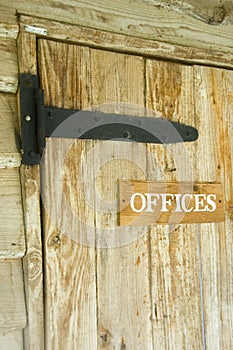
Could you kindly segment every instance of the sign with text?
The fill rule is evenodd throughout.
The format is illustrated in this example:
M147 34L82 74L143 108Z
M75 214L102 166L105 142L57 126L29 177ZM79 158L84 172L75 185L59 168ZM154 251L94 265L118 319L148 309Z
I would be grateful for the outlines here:
M156 223L161 224L195 223L216 222L224 221L224 204L223 185L214 183L178 183L174 182L166 183L162 183L151 181L125 181L119 180L119 192L120 196L119 200L120 204L119 213L119 226L128 226L151 225Z

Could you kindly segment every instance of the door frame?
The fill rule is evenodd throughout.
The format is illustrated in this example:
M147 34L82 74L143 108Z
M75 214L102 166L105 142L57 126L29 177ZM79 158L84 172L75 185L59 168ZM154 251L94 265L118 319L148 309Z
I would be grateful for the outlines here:
M181 45L164 43L159 41L130 36L74 25L41 19L25 15L20 15L20 31L17 42L18 46L18 51L19 67L20 73L26 73L37 74L37 39L42 38L64 42L68 44L78 44L112 51L144 56L152 58L156 58L184 63L213 66L217 66L223 68L233 69L233 63L229 62L225 54L214 51L210 53L208 49L193 48L191 49ZM26 255L23 261L24 266L25 285L28 323L24 331L24 343L25 349L44 349L44 301L43 264L41 230L40 195L40 165L29 166L21 165L21 180L24 210L25 230L27 250Z

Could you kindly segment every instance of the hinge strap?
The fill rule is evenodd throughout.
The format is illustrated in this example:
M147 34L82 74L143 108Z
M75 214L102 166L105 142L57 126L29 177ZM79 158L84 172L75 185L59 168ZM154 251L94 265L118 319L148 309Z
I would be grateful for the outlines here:
M30 165L39 164L45 147L46 137L76 138L102 140L127 140L146 143L158 143L163 144L195 141L198 137L198 132L194 127L161 118L147 117L140 117L129 115L113 114L98 112L73 110L44 106L44 91L38 87L38 79L36 75L26 74L20 74L20 97L21 119L22 147L23 156L22 163ZM63 121L67 121L64 126Z

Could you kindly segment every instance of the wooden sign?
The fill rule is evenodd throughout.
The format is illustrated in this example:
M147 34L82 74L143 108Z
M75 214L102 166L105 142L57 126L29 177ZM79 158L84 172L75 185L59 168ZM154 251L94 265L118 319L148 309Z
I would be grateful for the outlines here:
M120 206L119 211L119 226L130 226L149 225L157 223L162 224L193 223L218 222L224 221L224 204L223 187L221 184L209 183L178 183L172 182L168 183L164 183L141 181L119 181Z

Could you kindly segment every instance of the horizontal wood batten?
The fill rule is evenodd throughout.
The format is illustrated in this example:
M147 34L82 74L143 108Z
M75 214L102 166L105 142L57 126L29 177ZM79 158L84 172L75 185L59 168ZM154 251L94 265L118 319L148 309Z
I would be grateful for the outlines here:
M18 167L11 169L0 169L0 210L1 214L0 227L0 258L16 258L23 257L25 253L25 248L24 225L22 206L20 180Z
M55 2L50 0L34 1L32 2L20 0L16 2L9 1L12 7L16 9L18 13L22 13L52 20L57 20L66 23L80 25L110 32L115 32L153 40L158 38L162 42L169 42L175 44L181 44L187 46L192 46L225 51L229 53L229 49L233 49L232 36L232 23L222 21L221 25L211 22L207 23L199 18L194 18L186 14L163 8L154 1L130 0L107 1L99 0L81 0L83 1L62 0ZM6 7L10 6L6 3Z
M1 137L0 144L0 168L6 168L19 167L21 163L21 156L19 152L19 129L17 111L16 95L7 93L0 93L0 133Z
M6 5L6 1L2 0L0 0L0 38L7 38L16 39L18 35L19 30L19 26L17 22L16 10L13 7L9 8Z
M9 39L0 38L0 91L3 92L7 92L14 93L17 91L18 83L18 66L17 53L16 40L7 38Z
M21 259L17 259L11 260L0 261L0 278L2 282L0 286L0 328L21 329L26 326L26 315L25 302L23 282L22 261ZM1 329L0 334L1 336Z
M16 349L19 350L23 350L23 334L22 330L15 330L1 329L0 327L0 349L8 350L12 350Z
M135 54L152 57L158 57L163 59L176 60L192 64L197 63L205 65L219 66L229 68L233 68L233 49L226 53L220 50L209 49L208 46L201 48L176 44L132 36L108 32L102 30L85 27L37 18L29 16L21 15L20 18L20 31L26 31L24 26L28 25L40 28L43 28L47 30L46 38L56 40L73 43L77 43L94 47Z

